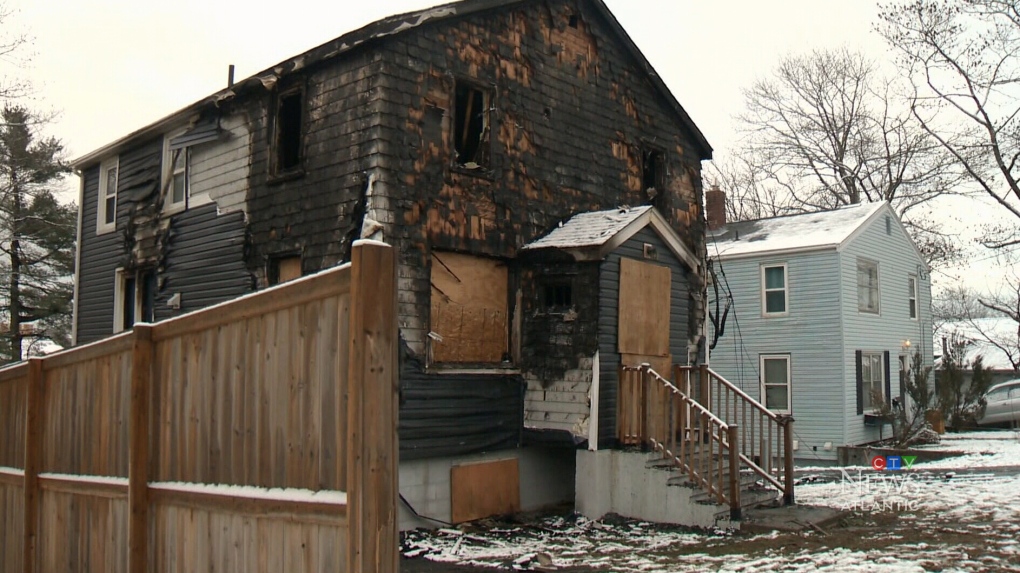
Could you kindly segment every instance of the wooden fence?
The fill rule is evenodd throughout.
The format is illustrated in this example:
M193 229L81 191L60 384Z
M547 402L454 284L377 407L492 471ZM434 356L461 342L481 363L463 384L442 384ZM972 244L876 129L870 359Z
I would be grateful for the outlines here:
M307 571L396 572L398 568L396 509L398 455L396 432L397 345L395 257L391 247L365 242L354 247L351 264L155 325L136 325L132 332L0 370L0 572L99 571L228 571L303 572Z

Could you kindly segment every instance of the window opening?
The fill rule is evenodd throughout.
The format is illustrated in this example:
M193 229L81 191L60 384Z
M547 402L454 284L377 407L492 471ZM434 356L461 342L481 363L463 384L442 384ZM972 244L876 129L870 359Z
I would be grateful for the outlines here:
M879 295L878 268L878 263L861 259L857 260L857 273L858 303L859 311L878 314L880 310Z
M777 314L786 314L787 308L786 265L764 266L763 270L764 314L768 315Z
M642 149L642 185L649 198L653 198L661 193L664 188L664 161L663 152L655 149Z
M267 281L270 286L276 285L302 277L302 265L300 256L292 255L274 257L270 259L267 271Z
M552 312L568 310L572 305L572 285L567 282L551 282L543 285L542 294L542 305L545 310Z
M790 379L789 356L784 355L780 356L761 356L762 389L765 405L769 410L786 413L790 412Z
M295 91L290 93L280 94L276 120L276 162L277 172L285 172L299 167L301 159L302 98L302 91Z
M114 157L102 163L100 167L97 222L96 231L98 235L115 230L117 201L118 169L118 158Z
M456 163L468 168L489 167L489 134L488 115L490 100L488 92L471 85L458 81L456 85L454 135L456 159Z
M884 402L887 398L884 394L884 370L883 357L881 353L862 353L861 358L861 366L863 390L863 402L865 411L875 410L879 405L880 400Z
M908 295L909 317L912 319L918 319L917 294L917 278L911 275L908 279Z

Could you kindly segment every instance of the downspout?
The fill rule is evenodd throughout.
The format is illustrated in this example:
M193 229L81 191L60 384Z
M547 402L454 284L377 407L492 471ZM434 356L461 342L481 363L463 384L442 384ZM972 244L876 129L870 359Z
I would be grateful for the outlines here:
M73 284L73 293L72 322L71 333L72 347L78 344L77 337L79 310L79 298L80 268L82 244L82 226L84 203L85 178L83 173L79 169L78 174L80 180L76 237L76 245L75 264Z

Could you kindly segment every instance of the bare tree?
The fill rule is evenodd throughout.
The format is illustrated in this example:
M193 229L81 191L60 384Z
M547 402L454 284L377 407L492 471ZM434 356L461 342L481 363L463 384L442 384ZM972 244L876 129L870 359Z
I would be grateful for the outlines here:
M739 117L746 137L741 156L754 158L743 162L743 166L753 166L753 183L775 208L784 210L815 211L864 202L890 201L926 251L931 261L955 256L954 244L937 227L919 215L919 208L944 195L959 194L964 177L951 154L919 124L911 112L909 95L894 79L881 75L875 63L856 52L840 49L784 58L770 77L758 81L745 91L746 111Z
M906 0L882 6L878 30L897 51L916 91L912 114L926 132L951 154L977 188L1014 217L1020 218L1020 119L1020 0ZM986 246L997 248L1020 245L1020 236L1014 224L1006 228L992 229L983 241Z
M764 167L757 164L756 159L753 155L745 154L716 159L707 164L703 176L707 184L727 191L726 216L728 221L744 221L798 213L804 211L787 196L778 196L758 175Z
M13 14L12 10L4 3L0 1L0 70L4 70L0 74L0 101L10 101L26 96L29 92L29 85L20 74L10 73L12 68L20 68L26 65L31 55L28 51L30 39L25 33L12 32L9 27L3 24L10 21Z

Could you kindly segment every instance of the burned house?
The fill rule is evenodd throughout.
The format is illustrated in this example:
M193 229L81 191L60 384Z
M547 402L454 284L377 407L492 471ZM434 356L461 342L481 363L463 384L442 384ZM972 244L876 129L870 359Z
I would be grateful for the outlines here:
M400 432L402 493L419 513L448 521L506 508L531 507L573 495L574 448L612 447L615 436L615 368L622 361L687 363L697 354L703 325L701 262L705 254L700 163L712 155L708 142L601 0L467 0L375 22L251 76L75 161L81 182L74 330L77 345L108 336L141 321L158 321L343 263L357 238L381 239L399 249L399 319L402 344ZM510 499L472 501L473 483L504 475ZM541 476L553 485L518 486Z

